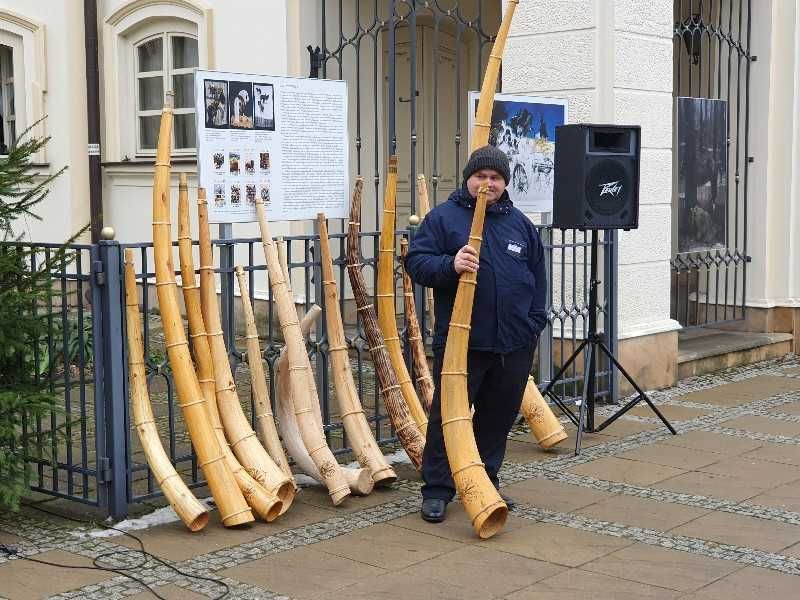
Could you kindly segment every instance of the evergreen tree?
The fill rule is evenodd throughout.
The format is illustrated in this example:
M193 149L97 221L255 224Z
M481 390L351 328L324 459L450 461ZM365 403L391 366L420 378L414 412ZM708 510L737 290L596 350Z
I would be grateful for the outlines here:
M52 293L50 270L64 258L64 249L54 253L50 259L37 265L31 248L20 244L23 236L15 234L14 227L31 219L41 219L33 210L49 193L49 186L66 168L43 178L32 169L32 159L47 143L49 139L33 137L29 127L9 149L7 157L0 158L0 507L18 509L20 498L28 488L30 475L30 457L39 456L24 437L24 431L32 431L35 420L55 410L55 397L49 393L47 383L37 376L36 353L33 349L47 332L47 316L44 310L34 311L34 307L43 307Z

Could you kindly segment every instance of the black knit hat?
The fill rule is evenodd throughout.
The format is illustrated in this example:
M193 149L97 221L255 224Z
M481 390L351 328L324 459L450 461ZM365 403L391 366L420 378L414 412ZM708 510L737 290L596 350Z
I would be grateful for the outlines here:
M491 169L498 172L504 179L507 186L510 179L510 168L508 159L505 153L495 147L490 145L486 145L475 150L471 155L463 171L463 177L465 182L471 175L480 170L485 169Z

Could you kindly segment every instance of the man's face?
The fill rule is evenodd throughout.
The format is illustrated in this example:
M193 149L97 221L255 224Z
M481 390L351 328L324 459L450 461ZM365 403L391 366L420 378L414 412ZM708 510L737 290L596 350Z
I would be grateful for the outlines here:
M471 196L477 198L479 188L484 184L488 186L487 199L487 205L491 205L497 201L503 193L506 188L506 183L501 174L492 169L482 169L472 174L466 181L467 188Z

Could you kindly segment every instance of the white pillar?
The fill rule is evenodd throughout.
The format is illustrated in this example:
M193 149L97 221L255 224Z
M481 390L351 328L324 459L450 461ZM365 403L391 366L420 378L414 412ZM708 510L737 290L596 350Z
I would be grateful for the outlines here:
M511 93L531 93L569 98L569 121L642 125L642 139L639 229L619 234L619 333L621 339L675 330L679 325L670 318L670 259L671 255L673 18L673 0L654 0L644 3L637 0L522 0L518 6L504 58L503 91Z

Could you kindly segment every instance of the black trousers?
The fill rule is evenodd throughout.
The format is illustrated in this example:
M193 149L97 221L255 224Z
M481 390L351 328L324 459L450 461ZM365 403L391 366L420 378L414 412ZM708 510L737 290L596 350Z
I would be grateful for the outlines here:
M488 352L468 351L468 392L470 404L474 406L473 427L480 456L495 487L499 487L498 474L505 455L507 436L517 417L533 358L534 345L505 355ZM433 373L435 389L429 419L423 456L422 473L424 484L422 491L423 498L436 498L451 501L456 492L445 450L442 428L440 388L444 350L434 352Z

